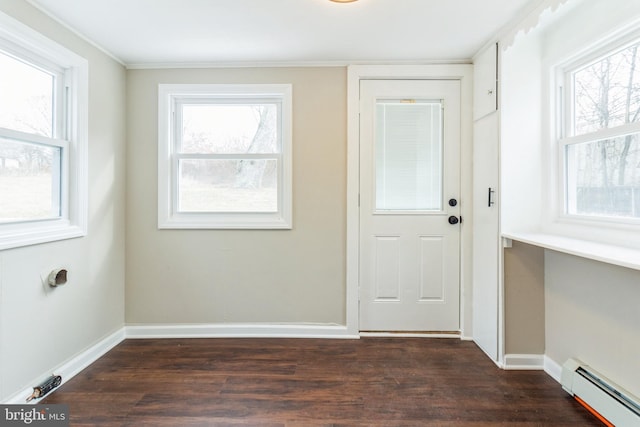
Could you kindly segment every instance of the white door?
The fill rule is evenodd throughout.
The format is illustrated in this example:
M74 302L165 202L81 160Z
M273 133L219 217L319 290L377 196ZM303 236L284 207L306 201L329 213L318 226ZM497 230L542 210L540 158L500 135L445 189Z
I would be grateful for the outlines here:
M473 284L473 339L480 348L495 361L499 360L500 323L499 319L500 245L498 193L499 173L499 140L500 114L497 110L497 67L498 49L497 45L492 45L479 55L474 62L474 109L475 113L473 155L473 266L472 280Z
M442 331L451 332L460 330L460 222L452 224L460 219L460 82L456 80L362 80L360 91L360 331Z
M474 123L474 157L473 239L473 338L477 345L494 360L498 360L499 314L499 220L497 187L499 180L498 150L499 138L499 113L495 112Z

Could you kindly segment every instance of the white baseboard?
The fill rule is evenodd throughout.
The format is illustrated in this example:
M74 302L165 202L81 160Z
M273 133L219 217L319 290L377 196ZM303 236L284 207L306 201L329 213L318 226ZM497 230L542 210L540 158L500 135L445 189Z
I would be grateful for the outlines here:
M330 324L168 324L150 325L126 325L126 337L132 339L155 338L295 338L358 339L358 335L350 334L346 326Z
M125 339L125 329L122 328L104 338L95 344L59 366L53 368L50 372L62 376L62 385L75 376ZM33 391L32 386L18 392L2 403L9 404L27 404L26 399ZM46 375L34 382L37 384L45 379L50 375ZM28 403L35 404L40 400L35 399Z
M544 355L532 354L506 354L504 356L503 369L508 370L544 370Z
M460 334L452 333L430 333L394 332L360 332L359 335L361 337L391 337L414 338L450 338L461 339Z
M559 383L561 383L562 366L557 363L545 355L544 358L544 371L555 380Z

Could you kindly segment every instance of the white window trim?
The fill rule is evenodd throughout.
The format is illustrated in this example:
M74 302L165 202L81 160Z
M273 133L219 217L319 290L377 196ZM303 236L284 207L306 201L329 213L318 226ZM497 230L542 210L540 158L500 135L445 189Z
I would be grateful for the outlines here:
M49 69L52 63L59 68L65 79L64 86L67 93L64 94L66 115L64 126L67 130L66 138L59 144L64 147L61 181L62 196L61 201L61 217L57 219L30 221L0 224L0 250L37 244L85 236L88 231L88 64L87 60L44 36L6 14L0 12L0 40L4 46L10 46L24 57L34 58L34 62L44 61ZM10 136L11 131L4 131L1 136Z
M637 231L640 220L633 218L617 217L601 215L590 215L572 214L568 212L568 179L566 159L566 147L571 145L595 141L640 132L640 123L631 123L578 135L573 134L574 125L573 96L571 77L572 72L615 51L640 40L640 30L635 29L623 28L591 44L587 44L579 51L569 56L559 64L552 68L551 73L555 96L550 99L555 99L555 104L551 106L552 118L554 124L555 134L552 139L555 143L555 153L553 161L556 165L554 183L552 190L556 195L554 199L555 205L553 210L558 224L574 225L579 227L583 227L587 230L592 227L604 227L597 234L606 233L609 229L613 238L617 232L630 231Z
M288 84L159 84L158 92L158 229L292 229L292 86ZM276 98L281 101L281 165L279 169L278 210L273 213L184 213L178 212L176 207L177 193L177 173L174 163L174 149L173 138L175 134L172 116L174 102L181 97L190 98L202 97L208 99L227 96L251 99L259 98L263 99Z

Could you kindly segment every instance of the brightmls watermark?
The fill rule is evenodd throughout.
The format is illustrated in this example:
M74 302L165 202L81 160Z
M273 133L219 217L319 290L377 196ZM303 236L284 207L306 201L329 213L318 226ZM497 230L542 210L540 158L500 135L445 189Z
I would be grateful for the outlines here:
M53 404L51 405L0 405L0 427L9 426L27 426L50 427L69 427L69 406L66 404Z

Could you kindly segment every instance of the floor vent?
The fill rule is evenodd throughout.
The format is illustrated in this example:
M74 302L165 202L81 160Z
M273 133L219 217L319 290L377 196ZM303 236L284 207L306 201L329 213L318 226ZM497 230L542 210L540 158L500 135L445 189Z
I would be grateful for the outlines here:
M575 359L569 359L563 366L561 380L562 387L577 400L608 426L631 427L640 427L640 400L583 363Z

